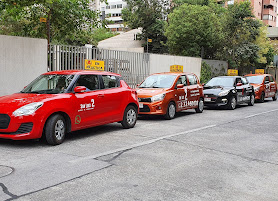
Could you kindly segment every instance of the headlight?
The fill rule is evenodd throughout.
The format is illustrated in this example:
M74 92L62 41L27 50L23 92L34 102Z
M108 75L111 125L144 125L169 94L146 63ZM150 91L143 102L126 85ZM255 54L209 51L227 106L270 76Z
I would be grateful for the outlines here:
M154 102L163 100L166 94L160 94L156 95L152 97L151 96L151 101Z
M257 87L253 89L255 90L253 91L258 92L260 88L260 87Z
M43 102L34 102L36 103L31 103L27 105L23 106L20 108L14 111L13 114L15 116L25 116L33 114L33 113L43 105Z
M230 90L225 90L221 92L217 95L221 96L225 96L228 95L229 91Z

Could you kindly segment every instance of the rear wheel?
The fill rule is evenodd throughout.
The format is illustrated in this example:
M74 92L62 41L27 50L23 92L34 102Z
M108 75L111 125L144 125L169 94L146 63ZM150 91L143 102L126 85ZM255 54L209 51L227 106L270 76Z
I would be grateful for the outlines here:
M204 102L203 98L200 98L199 102L198 103L198 107L194 110L198 113L202 113L204 108Z
M253 93L250 97L250 99L248 103L249 106L253 106L255 102L255 97Z
M276 90L274 97L272 97L273 101L276 101L277 99L277 95L278 95Z
M174 118L176 113L176 107L174 103L172 102L170 102L168 106L166 114L164 116L165 119L170 120Z
M51 116L47 121L45 128L45 138L48 144L53 145L57 145L61 144L64 140L66 132L66 123L64 117L58 114Z
M265 94L266 93L262 92L259 100L260 103L263 103L265 99Z
M237 102L235 97L233 96L228 100L227 109L232 110L234 110L236 107Z
M137 119L138 115L138 111L134 106L130 105L125 109L123 120L121 122L122 126L127 129L132 128L135 126Z

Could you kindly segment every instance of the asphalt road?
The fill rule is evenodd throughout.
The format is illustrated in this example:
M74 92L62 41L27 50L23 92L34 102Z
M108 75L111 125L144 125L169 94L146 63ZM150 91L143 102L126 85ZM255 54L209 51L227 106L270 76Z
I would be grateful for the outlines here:
M63 144L58 146L49 146L37 141L18 141L0 140L0 200L58 200L137 201L156 201L160 200L191 201L229 200L242 201L265 201L278 200L278 133L277 129L278 111L278 102L270 100L264 103L258 103L253 106L241 106L233 111L217 109L207 109L202 114L198 114L191 110L178 114L175 119L169 121L157 116L150 117L146 116L140 117L135 128L127 130L123 129L120 124L116 123L76 132L69 134Z

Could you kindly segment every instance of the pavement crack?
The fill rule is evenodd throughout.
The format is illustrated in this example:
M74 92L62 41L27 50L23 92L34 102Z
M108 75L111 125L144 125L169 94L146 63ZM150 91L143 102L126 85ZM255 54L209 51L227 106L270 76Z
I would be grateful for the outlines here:
M116 155L109 159L103 160L102 161L110 163L111 162L119 157L126 152L132 150L132 148L128 149L127 149L117 153ZM102 160L100 158L96 158L98 160Z
M18 198L18 196L13 194L13 193L10 192L6 186L2 183L0 183L0 186L5 194L11 197L11 198L7 200L14 199Z
M278 166L278 164L276 163L271 162L263 160L250 157L241 155L242 154L236 154L231 152L225 151L220 150L207 147L200 145L189 143L187 143L175 140L169 139L164 139L164 140L173 142L177 143L184 144L200 148L205 149L212 151L226 154L234 156L239 157L246 160L259 162L268 164Z

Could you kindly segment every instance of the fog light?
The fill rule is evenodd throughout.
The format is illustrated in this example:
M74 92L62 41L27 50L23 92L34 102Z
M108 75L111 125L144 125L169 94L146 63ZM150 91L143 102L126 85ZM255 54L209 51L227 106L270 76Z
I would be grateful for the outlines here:
M227 102L227 101L226 97L225 99L222 99L222 102Z

